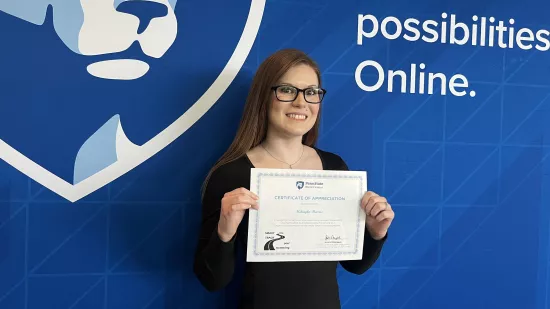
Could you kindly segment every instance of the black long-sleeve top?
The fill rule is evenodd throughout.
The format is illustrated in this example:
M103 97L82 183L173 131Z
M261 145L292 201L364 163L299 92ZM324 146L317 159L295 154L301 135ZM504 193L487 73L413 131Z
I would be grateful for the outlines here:
M244 284L239 309L271 309L295 309L315 308L332 309L341 308L336 273L338 263L349 272L361 275L373 265L379 256L385 239L379 240L373 239L365 228L363 255L362 260L314 262L259 262L245 264ZM240 187L250 189L250 169L255 168L246 155L237 160L222 166L213 172L205 190L202 213L202 222L199 241L195 257L194 272L205 288L210 291L214 291L225 288L234 278L237 250L244 250L241 256L246 257L248 224L248 211L245 215L234 237L228 242L222 242L217 233L217 226L220 215L221 201L224 194ZM315 148L321 159L325 170L348 170L348 167L341 157L335 154Z

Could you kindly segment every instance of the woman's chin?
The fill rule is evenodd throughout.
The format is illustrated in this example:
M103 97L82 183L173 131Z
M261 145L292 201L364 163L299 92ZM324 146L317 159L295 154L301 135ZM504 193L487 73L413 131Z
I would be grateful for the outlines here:
M298 127L287 127L281 131L287 136L292 137L301 137L309 132L311 128L310 126L302 126Z
M295 121L289 122L285 121L281 123L279 122L270 124L272 130L278 132L278 134L291 138L300 137L308 133L314 125L308 122L301 122Z

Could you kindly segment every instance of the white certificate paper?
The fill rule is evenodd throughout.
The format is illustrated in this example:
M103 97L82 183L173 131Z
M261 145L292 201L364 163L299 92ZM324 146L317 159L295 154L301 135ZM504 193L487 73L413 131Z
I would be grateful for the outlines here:
M252 168L251 173L251 191L259 195L259 210L249 209L249 216L247 262L319 261L342 260L354 260L361 259L363 246L365 226L365 213L360 206L361 200L367 189L366 171L343 171L270 169Z

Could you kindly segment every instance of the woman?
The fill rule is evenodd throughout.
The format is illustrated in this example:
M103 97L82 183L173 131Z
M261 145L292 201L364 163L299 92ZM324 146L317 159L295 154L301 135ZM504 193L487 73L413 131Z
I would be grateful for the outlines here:
M319 69L315 62L302 52L294 49L285 49L273 54L261 64L254 78L237 135L227 151L212 169L206 179L203 194L203 219L194 267L195 273L203 285L210 291L224 288L233 278L237 250L246 250L249 208L259 209L258 196L249 191L251 168L275 168L347 170L347 165L338 155L318 149L315 145L318 135L321 103L325 92L321 87L321 78ZM283 309L300 308L341 308L336 275L337 262L318 262L247 263L245 272L243 295L240 308ZM394 214L386 199L372 192L366 192L360 206L367 212L363 260L341 261L340 266L353 273L361 274L371 267L379 255Z

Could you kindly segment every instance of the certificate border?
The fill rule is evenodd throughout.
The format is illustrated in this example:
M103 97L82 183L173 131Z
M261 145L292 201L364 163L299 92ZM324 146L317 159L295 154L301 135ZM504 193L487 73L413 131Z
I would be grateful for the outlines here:
M256 220L255 224L253 252L254 256L306 256L310 255L321 256L332 256L339 255L337 256L353 255L357 254L359 250L359 241L360 233L364 233L364 229L360 229L361 223L361 218L360 211L362 211L360 205L357 205L357 209L358 213L356 227L356 239L354 251L346 250L348 251L328 252L321 251L319 252L314 251L308 252L270 252L258 251L258 230L260 215L261 211L256 213ZM321 171L313 173L309 172L300 172L296 171L292 172L258 172L257 174L256 181L257 195L261 194L260 190L262 177L293 177L326 178L349 179L358 179L360 191L364 191L363 184L363 175L352 175L340 173L330 173L330 171Z

